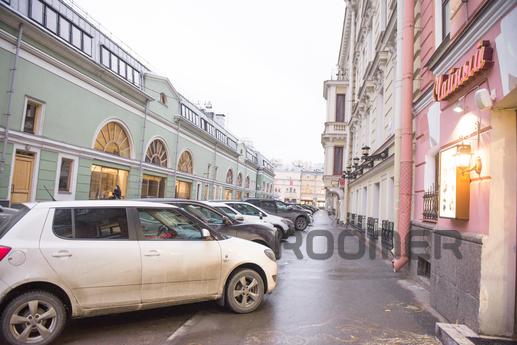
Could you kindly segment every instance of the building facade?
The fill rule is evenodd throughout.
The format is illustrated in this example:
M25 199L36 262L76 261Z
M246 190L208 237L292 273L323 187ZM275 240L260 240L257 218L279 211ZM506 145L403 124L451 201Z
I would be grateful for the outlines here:
M415 83L413 112L414 116L414 176L412 238L427 243L427 249L414 254L410 263L411 272L428 278L432 306L452 323L463 323L481 334L510 336L515 334L516 256L516 230L517 194L515 178L516 160L516 122L517 96L516 82L517 12L515 1L451 1L416 0L415 31ZM448 249L452 245L457 246L457 252Z
M41 200L104 199L113 197L118 186L122 198L153 197L178 197L196 199L242 198L250 196L272 197L273 174L269 161L253 149L248 148L224 128L210 109L200 109L179 94L168 79L153 73L122 45L106 35L73 7L63 1L15 0L1 0L0 5L0 81L0 102L3 112L0 166L0 198L4 204Z
M320 170L302 170L300 175L301 185L300 203L305 204L312 205L316 207L324 207L326 198L325 188L323 180L323 172Z
M383 224L390 223L392 229L395 216L395 169L394 165L395 149L395 123L396 119L395 74L397 57L396 40L397 16L396 1L383 1L364 0L360 1L347 1L336 78L324 83L324 96L327 101L327 122L322 139L325 149L325 185L327 189L327 206L338 211L339 220L343 222L349 221L360 230L365 231L369 225L372 239L377 239ZM347 179L345 184L342 176Z
M296 203L300 203L301 199L301 193L302 189L301 184L300 171L291 169L292 170L275 170L274 191L275 197L282 201Z

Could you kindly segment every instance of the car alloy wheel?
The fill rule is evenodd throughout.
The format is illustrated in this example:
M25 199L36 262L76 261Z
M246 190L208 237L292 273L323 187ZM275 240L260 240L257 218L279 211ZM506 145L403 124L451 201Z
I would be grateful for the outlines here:
M19 296L9 303L2 316L2 328L4 336L9 343L15 345L29 344L40 345L50 344L59 334L62 330L66 321L66 313L62 303L58 298L51 294L45 292L35 291Z
M264 292L264 284L260 275L252 269L245 269L237 272L233 275L227 287L227 306L233 311L237 313L248 313L254 311L262 303Z
M307 225L307 221L305 217L301 216L300 216L296 219L295 224L295 226L297 230L302 231L306 229Z

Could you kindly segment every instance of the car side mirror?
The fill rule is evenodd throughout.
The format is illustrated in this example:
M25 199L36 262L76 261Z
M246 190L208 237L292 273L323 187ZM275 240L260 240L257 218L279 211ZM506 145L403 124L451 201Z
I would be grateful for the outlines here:
M203 228L201 231L202 233L202 238L205 240L211 239L212 236L208 229Z
M244 221L244 219L243 215L236 215L235 218L235 220L240 221Z
M230 225L232 224L231 220L227 217L224 217L223 220L224 225Z
M267 214L266 214L262 212L260 214L261 219L262 218L267 217Z

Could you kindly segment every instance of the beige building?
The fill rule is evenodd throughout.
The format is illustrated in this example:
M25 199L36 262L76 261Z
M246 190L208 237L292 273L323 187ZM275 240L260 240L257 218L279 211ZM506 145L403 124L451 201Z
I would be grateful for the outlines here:
M288 202L299 203L301 196L301 186L300 171L296 170L275 170L275 176L273 190L274 194L276 198L282 201Z
M318 170L314 171L307 170L303 170L300 175L301 183L301 190L300 203L312 205L318 207L323 207L325 203L325 188L323 180L323 172Z

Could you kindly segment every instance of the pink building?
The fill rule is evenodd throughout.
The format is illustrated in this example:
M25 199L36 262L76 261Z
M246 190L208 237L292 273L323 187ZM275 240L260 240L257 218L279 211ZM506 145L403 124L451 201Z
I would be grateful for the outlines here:
M429 282L432 306L452 323L463 323L481 334L510 336L516 333L516 311L517 157L517 2L505 0L416 0L414 116L414 179L411 270ZM417 250L416 240L427 242L427 248Z

